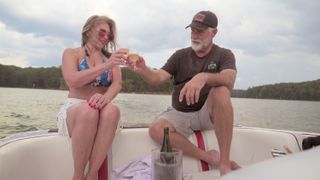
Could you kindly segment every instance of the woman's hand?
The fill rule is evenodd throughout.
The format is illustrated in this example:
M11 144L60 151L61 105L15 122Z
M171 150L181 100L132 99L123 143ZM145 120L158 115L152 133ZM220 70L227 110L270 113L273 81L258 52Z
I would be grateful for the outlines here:
M96 93L89 99L88 104L91 108L93 108L97 110L100 110L110 102L111 100L104 95L97 93Z
M125 59L125 53L121 51L115 51L117 52L112 53L107 64L111 65L110 66L110 68L111 68L116 65L124 65L128 62Z

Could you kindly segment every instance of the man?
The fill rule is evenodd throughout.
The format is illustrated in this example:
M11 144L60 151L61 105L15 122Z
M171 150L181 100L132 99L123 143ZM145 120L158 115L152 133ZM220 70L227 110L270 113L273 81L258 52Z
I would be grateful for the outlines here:
M221 176L241 166L230 160L230 150L233 128L233 110L230 97L230 92L234 85L236 74L235 58L231 51L213 44L213 39L218 32L217 27L218 21L216 15L209 11L201 11L193 17L192 23L185 28L191 28L191 47L178 50L172 55L161 69L155 70L147 67L143 58L141 57L134 67L128 67L132 70L136 72L146 81L150 84L157 85L173 77L172 106L165 111L160 116L149 128L149 134L159 145L162 141L164 127L170 127L170 140L172 145L176 148L181 149L185 154L202 160L207 162L211 165L218 166ZM215 150L203 151L191 143L187 138L195 130L214 129L218 141L220 153Z

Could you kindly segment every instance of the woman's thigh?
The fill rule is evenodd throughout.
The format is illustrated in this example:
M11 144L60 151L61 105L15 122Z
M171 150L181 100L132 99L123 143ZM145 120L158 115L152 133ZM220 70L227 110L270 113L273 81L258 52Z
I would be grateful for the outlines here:
M99 113L99 111L89 107L87 103L80 103L70 107L67 111L67 117L66 122L67 120L67 125L70 136L71 136L72 131L75 126L78 125L82 124L83 125L89 125L87 126L93 125L98 123Z

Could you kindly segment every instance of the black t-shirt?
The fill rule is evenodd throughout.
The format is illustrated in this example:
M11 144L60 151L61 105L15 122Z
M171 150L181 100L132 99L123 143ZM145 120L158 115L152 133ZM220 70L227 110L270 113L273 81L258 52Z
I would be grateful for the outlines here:
M181 102L179 102L179 94L185 83L192 79L195 75L201 72L213 73L217 73L225 69L232 69L236 70L235 58L231 50L225 49L213 44L212 48L209 54L201 58L197 56L191 47L186 48L178 50L168 59L166 63L161 69L166 71L173 76L173 80L172 105L176 110L184 112L188 112L197 111L201 109L206 100L211 87L206 84L202 89L200 93L200 97L198 103L193 104L188 106L185 99Z

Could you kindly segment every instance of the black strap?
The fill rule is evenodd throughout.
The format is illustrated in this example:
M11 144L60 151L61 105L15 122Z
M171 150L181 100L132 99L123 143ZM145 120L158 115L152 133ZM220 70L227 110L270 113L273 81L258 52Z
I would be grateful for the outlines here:
M302 144L303 150L309 149L315 146L316 146L320 145L320 136L316 136L314 137L308 137L304 139L303 138Z

